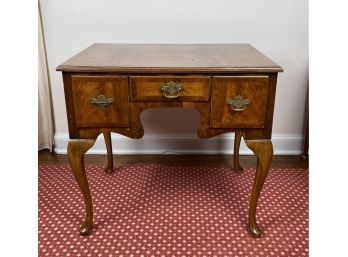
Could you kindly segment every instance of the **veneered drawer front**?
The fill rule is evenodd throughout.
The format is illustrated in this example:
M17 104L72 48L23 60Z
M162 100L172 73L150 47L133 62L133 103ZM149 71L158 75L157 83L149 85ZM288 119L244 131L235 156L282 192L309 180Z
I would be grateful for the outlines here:
M128 81L127 77L115 76L90 76L72 75L72 88L73 96L76 127L127 127L129 124L129 112L128 89Z
M224 77L214 77L212 82L212 98L211 121L211 126L217 128L263 128L265 124L269 86L269 76L238 76Z
M132 101L208 101L210 96L210 78L207 76L132 76L130 82L131 80L131 97Z

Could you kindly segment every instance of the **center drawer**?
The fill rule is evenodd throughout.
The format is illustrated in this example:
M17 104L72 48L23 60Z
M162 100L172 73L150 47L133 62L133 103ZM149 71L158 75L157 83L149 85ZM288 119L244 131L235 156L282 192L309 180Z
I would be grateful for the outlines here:
M207 76L133 76L130 78L131 90L131 100L134 101L209 101L210 93L210 78Z

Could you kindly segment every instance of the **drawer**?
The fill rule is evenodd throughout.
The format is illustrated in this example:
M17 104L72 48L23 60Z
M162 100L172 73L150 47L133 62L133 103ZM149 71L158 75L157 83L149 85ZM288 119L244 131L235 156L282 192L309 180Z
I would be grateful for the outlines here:
M226 77L220 76L222 77L214 77L212 82L212 93L211 126L215 128L263 128L265 124L269 86L269 76L236 76Z
M74 107L76 127L127 127L129 124L129 112L128 89L128 81L127 77L115 76L88 76L72 75L72 88Z
M131 97L132 101L209 101L210 93L210 78L207 76L132 76L130 80L131 86Z

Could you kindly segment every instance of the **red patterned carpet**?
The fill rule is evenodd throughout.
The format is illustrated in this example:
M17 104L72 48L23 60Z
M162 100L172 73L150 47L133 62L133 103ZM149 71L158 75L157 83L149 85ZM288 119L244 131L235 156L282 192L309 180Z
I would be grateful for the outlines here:
M248 205L255 169L247 169L243 174L237 174L228 168L196 167L173 167L153 165L118 168L115 174L109 175L104 173L102 167L87 166L87 171L94 204L95 225L92 234L87 237L79 236L78 229L84 216L84 206L82 197L69 166L58 166L48 165L39 167L39 256L108 256L216 256L251 257L308 256L308 171L303 169L272 169L265 183L258 206L258 221L265 234L259 239L250 238L246 228Z

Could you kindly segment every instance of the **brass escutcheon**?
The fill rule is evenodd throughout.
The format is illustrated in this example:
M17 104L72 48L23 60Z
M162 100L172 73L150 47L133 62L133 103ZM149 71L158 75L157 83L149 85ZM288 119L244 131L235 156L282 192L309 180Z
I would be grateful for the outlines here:
M180 84L176 83L172 81L169 82L165 84L162 84L160 87L161 92L163 93L164 97L172 99L172 98L176 98L178 97L180 93L183 89Z
M103 109L107 108L107 107L113 103L114 103L114 99L112 98L107 98L107 97L103 95L100 95L95 98L91 98L89 102L93 105L95 105Z
M238 95L231 99L226 99L226 104L230 105L231 109L238 112L243 111L246 107L248 105L252 102L251 101L250 99L244 99L242 96Z

